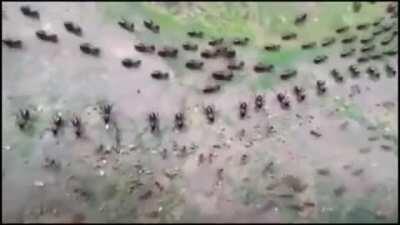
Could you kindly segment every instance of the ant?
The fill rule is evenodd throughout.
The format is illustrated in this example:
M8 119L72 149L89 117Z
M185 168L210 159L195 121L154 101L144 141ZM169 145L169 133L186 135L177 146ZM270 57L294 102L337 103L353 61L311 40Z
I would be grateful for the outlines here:
M180 130L181 129L183 128L185 124L184 125L185 116L184 118L184 113L180 112L179 112L175 114L175 127Z
M75 129L75 134L78 138L81 137L82 131L82 125L79 117L75 116L74 117L71 121L72 124Z
M40 16L38 11L37 10L33 10L28 6L21 6L20 9L23 14L24 15L33 19L40 19Z
M67 31L69 31L69 32L78 36L82 36L82 30L78 25L73 23L74 22L66 21L68 22L64 22L64 25Z
M154 133L155 131L159 131L159 121L158 114L157 114L153 112L148 115L148 119L150 124L151 132Z
M80 45L80 49L83 53L94 56L99 56L100 52L100 49L97 47L95 47L89 43L84 43Z
M210 124L214 123L215 119L215 111L213 106L209 105L205 108L204 112L206 115L207 119Z
M5 39L1 41L7 46L7 47L17 49L21 49L22 47L22 42L21 40Z
M209 94L218 92L221 88L220 85L210 85L206 86L203 90L204 95L205 94Z
M239 106L239 115L241 119L245 118L245 117L247 113L247 103L245 102L241 102Z
M58 36L55 34L49 34L45 32L47 31L41 30L40 30L36 32L36 35L40 40L49 42L56 43L58 42Z
M124 19L121 20L123 21L119 21L118 24L124 29L130 32L134 32L135 28L134 30L134 23L130 23Z
M135 60L135 61L131 59L127 58L126 58L121 61L121 62L124 67L129 68L136 68L140 66L141 62L141 60Z
M143 22L144 26L150 30L154 33L159 33L160 28L158 24L157 26L152 20L147 21L145 19Z
M263 96L261 95L257 95L255 99L255 109L258 110L262 109L264 105L264 101L265 101Z

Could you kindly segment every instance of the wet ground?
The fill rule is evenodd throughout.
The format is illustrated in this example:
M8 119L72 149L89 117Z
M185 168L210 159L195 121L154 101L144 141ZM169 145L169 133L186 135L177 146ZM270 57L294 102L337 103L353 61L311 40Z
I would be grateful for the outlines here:
M360 8L352 3L184 3L30 3L2 2L2 206L3 222L374 222L394 222L398 220L398 106L397 4L389 2L362 3ZM245 65L239 70L232 70L234 77L230 81L216 80L212 75L215 71L226 70L229 64L243 60ZM236 50L233 59L223 55L205 59L200 53L206 49L214 50L221 46ZM164 45L178 48L177 57L165 58L158 54ZM101 50L98 56L86 54L79 47L86 42ZM57 36L57 42L40 40L36 33L39 29ZM143 53L133 47L140 43L155 45L155 53ZM203 67L198 70L188 69L185 64L191 59L203 61ZM121 64L124 57L142 61L139 66L128 68ZM68 20L81 28L80 36L68 31L64 24ZM275 66L271 71L256 72L253 67L259 62ZM175 115L178 111L184 114L183 129L176 128ZM293 89L296 85L304 88L305 100L299 101ZM168 80L155 79L150 75L156 70L168 73ZM188 51L181 46L186 40L198 45L197 50ZM209 85L220 85L218 92L205 94L202 90ZM124 19L135 24L132 32L118 24ZM239 46L232 43L234 39L249 37L247 45ZM143 20L153 20L158 32L144 26ZM317 80L325 81L325 93L318 93ZM290 70L296 71L294 77L281 80L281 75ZM189 31L203 31L203 38L189 37ZM246 116L240 117L240 102L247 103ZM224 37L221 45L210 46L209 40ZM335 37L333 45L321 46L326 37ZM280 92L288 101L288 108L276 98ZM281 37L292 31L298 36L288 41ZM5 39L22 41L19 46L4 43ZM316 41L315 47L303 50L301 45ZM314 63L316 56L327 56L326 62ZM280 45L277 51L266 50L265 45ZM354 64L360 71L356 77L349 69ZM301 23L293 22L304 13L308 16ZM263 104L256 108L256 96L262 96ZM21 6L30 6L30 12L22 13ZM355 49L349 56L341 57L341 53ZM111 113L103 112L106 105L111 105ZM148 120L153 111L159 120ZM214 113L205 113L207 106L212 106ZM364 44L361 40L372 36L370 43ZM72 122L75 117L81 122L79 126ZM336 78L331 74L334 68L339 74ZM361 24L367 24L365 29L356 28ZM215 116L211 123L207 116ZM57 126L57 115L62 122ZM361 50L372 45L370 50Z

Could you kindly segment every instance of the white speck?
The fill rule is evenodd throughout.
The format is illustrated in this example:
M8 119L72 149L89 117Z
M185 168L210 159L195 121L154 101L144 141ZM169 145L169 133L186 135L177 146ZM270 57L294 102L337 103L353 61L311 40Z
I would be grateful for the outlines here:
M102 163L105 164L107 163L107 160L102 160Z
M49 30L50 30L52 26L51 27L51 23L47 23L45 24L43 29L48 31Z
M340 96L335 96L335 100L340 100Z
M386 127L384 128L384 132L390 132L392 130L390 128Z
M313 19L314 22L318 22L319 20L317 17Z
M109 124L106 124L105 127L106 130L110 129L109 128Z
M158 212L160 212L164 209L163 208L161 205L158 209Z
M11 150L11 147L7 145L8 146L3 146L3 149L7 151Z
M42 112L44 111L43 108L42 104L41 106L40 104L37 108L37 111Z
M370 165L373 167L377 167L379 165L375 162L374 162Z
M287 21L285 17L281 16L280 17L281 21L284 23Z
M103 170L99 170L99 172L100 176L104 176L105 172Z
M273 210L275 211L273 212L278 212L280 210L276 207L275 206Z
M63 115L61 114L63 113L59 112L56 114L60 117Z
M41 181L35 181L34 184L34 186L41 187L45 186L43 185L45 184Z

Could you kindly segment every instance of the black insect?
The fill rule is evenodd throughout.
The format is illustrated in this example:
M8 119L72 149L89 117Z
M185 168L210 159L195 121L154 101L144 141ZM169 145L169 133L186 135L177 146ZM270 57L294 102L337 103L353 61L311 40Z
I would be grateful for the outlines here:
M381 45L385 46L386 45L387 45L394 40L395 36L395 35L392 34L386 37L381 41Z
M383 33L384 31L385 30L381 27L376 28L372 33L374 36L377 36Z
M385 66L385 70L388 76L388 77L392 77L396 75L396 71L395 70L391 65L387 64Z
M307 15L308 14L304 13L299 15L295 18L294 24L297 25L303 24L306 20L307 19Z
M360 75L360 71L358 67L356 66L358 65L350 65L348 68L353 78L354 77L358 77Z
M354 55L354 54L356 50L355 48L351 48L347 50L342 52L341 54L340 52L340 57L345 58L349 57L353 55Z
M369 61L369 57L365 56L360 56L357 60L357 62L362 63L368 62Z
M228 81L232 80L233 76L233 72L229 70L223 70L219 71L216 71L212 73L212 76L215 80Z
M182 45L183 49L189 51L197 51L198 47L198 45L194 43L186 42L183 44Z
M102 113L102 117L105 124L109 124L111 117L111 115L112 105L108 104L103 104L105 105L101 105L100 108Z
M369 66L366 71L369 76L374 79L378 79L380 76L380 74L378 70L377 69L377 68L370 66Z
M370 55L370 59L374 60L378 60L382 59L383 55L379 53L375 53Z
M386 50L382 52L383 54L389 56L393 56L397 54L397 50L393 49L388 49L390 50Z
M236 51L234 49L225 47L221 47L223 48L218 48L216 49L216 53L221 56L227 58L234 58L236 55Z
M369 45L367 45L360 48L360 52L365 53L373 51L375 49L375 45L373 44Z
M159 70L155 70L157 71L153 71L151 74L151 77L158 80L165 80L169 79L169 73L167 72L162 72Z
M62 126L64 122L62 116L58 114L59 115L56 115L53 119L51 130L54 136L56 136L57 135L59 130Z
M119 26L126 30L130 32L134 32L135 28L133 21L132 23L131 23L124 19L121 19L123 20L118 22Z
M136 51L144 53L153 53L155 50L155 46L150 44L148 45L143 44L145 43L140 43L135 45L134 44L134 49L135 47Z
M208 105L205 109L205 112L207 119L209 123L213 123L215 120L215 115L214 108L212 106Z
M321 45L323 47L327 47L332 45L336 42L336 38L332 37L327 37L323 39Z
M126 58L122 60L121 63L124 67L129 68L136 68L140 66L141 64L141 60L133 60L129 58Z
M317 93L320 95L324 94L327 90L325 81L319 80L318 79L316 83L317 89Z
M17 49L21 49L22 47L22 42L21 40L5 39L1 41L7 46L7 47Z
M352 35L352 36L347 37L341 40L343 41L340 41L344 44L348 44L352 43L357 40L357 36L356 35Z
M395 28L396 23L394 22L392 23L382 25L382 28L383 32L387 32L390 31L394 26Z
M213 39L207 43L211 46L215 46L220 45L223 43L224 39L222 38L215 38L217 39Z
M202 68L204 64L205 63L199 60L192 59L190 60L185 64L188 69L197 70Z
M17 124L18 126L21 130L25 128L27 124L30 119L31 118L30 113L28 109L20 109L18 114L17 115Z
M245 165L246 164L248 159L248 155L247 154L243 154L241 157L240 162L241 165Z
M68 32L69 32L78 36L82 36L82 31L81 27L76 24L72 23L74 22L68 21L66 22L64 22L64 26Z
M374 40L375 38L372 34L371 36L360 39L360 43L363 44L368 44Z
M381 24L381 23L384 19L384 17L381 17L379 18L372 23L373 26L377 26Z
M154 133L154 132L159 130L159 121L158 114L157 114L153 112L152 112L148 115L148 119L150 126L151 132Z
M310 134L316 137L321 137L322 136L319 132L312 130L311 129Z
M331 76L336 80L334 81L341 83L339 82L343 82L344 79L336 69L332 69L330 72Z
M277 95L277 99L283 109L288 109L290 106L290 102L287 96L286 96L282 93L278 93Z
M336 33L340 34L343 33L347 32L350 28L349 26L345 26L341 27L337 29L336 28Z
M294 92L296 96L298 102L300 102L304 101L306 97L304 88L298 86L294 86Z
M150 30L154 33L159 33L160 27L160 26L155 24L152 20L147 20L149 21L144 20L143 22L144 26Z
M175 114L175 127L178 129L182 129L184 126L184 119L185 121L184 113L180 112L179 112Z
M235 38L232 42L233 45L242 46L246 46L248 43L250 39L247 37L243 37L245 38Z
M293 32L290 32L281 36L282 40L292 40L297 38L297 34Z
M324 55L319 55L315 57L314 60L313 60L315 64L319 64L325 62L328 58L328 56Z
M94 46L89 43L84 43L80 45L80 49L83 53L94 56L99 56L100 54L100 48Z
M233 70L241 70L244 66L244 61L240 61L236 62L230 62L227 66L228 69Z
M254 69L254 71L258 73L263 72L271 72L274 68L275 67L271 64L265 64L260 62L256 64L253 69Z
M214 58L219 54L214 50L206 49L201 52L201 57L206 58Z
M78 138L81 137L82 133L82 125L79 117L75 116L71 121L72 124L75 130L75 134Z
M33 19L40 19L40 16L38 11L37 10L33 10L28 6L21 6L20 9L23 15L24 15Z
M257 95L255 99L255 109L258 110L262 109L264 105L264 96L260 95Z
M245 118L245 117L247 113L247 103L245 102L241 102L239 106L239 116L241 119Z
M204 34L202 31L190 31L186 34L190 37L195 38L203 38Z
M268 51L274 52L279 51L281 47L279 46L281 45L275 44L271 44L264 47L264 49Z
M362 4L361 2L356 1L354 2L353 3L353 7L352 5L353 12L357 13L361 10Z
M317 44L316 42L308 42L310 43L306 43L301 46L301 48L305 50L315 48Z
M158 51L158 55L162 57L172 57L172 58L176 57L178 53L178 49L173 47L166 47L162 48L162 49Z
M204 95L205 94L209 94L218 92L220 89L221 88L220 85L210 85L206 86L203 90Z
M297 75L297 71L294 69L289 69L285 71L280 75L281 80L282 79L283 80L287 80Z
M40 30L36 32L36 35L40 40L49 42L56 43L58 42L58 36L55 34L49 34L45 32L47 31L41 30Z
M361 23L363 24L358 24L356 27L357 30L365 30L369 28L371 24L369 23Z

